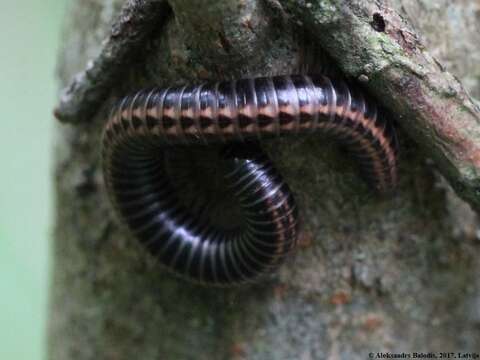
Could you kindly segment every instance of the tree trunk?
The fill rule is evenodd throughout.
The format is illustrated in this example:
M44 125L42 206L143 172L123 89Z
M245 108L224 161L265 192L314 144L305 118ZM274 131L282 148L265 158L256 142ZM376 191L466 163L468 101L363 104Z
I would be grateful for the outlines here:
M99 154L101 132L112 100L142 86L154 84L166 85L207 78L221 78L290 73L297 67L301 57L295 29L275 17L270 7L257 0L195 1L171 0L173 14L164 26L158 26L132 63L123 73L124 77L92 121L75 125L58 125L55 153L56 218L49 358L56 360L77 359L368 359L369 353L386 352L394 353L480 351L480 282L479 233L476 215L453 192L413 142L401 130L401 179L399 191L391 197L381 198L372 193L356 174L354 165L334 144L316 136L267 142L265 146L294 192L301 212L302 223L301 248L278 272L257 284L229 289L204 287L189 283L166 272L127 233L114 217L103 186ZM395 8L414 25L432 54L460 79L472 94L480 98L480 3L471 1L403 0L384 3ZM123 2L119 0L73 1L68 11L58 73L62 87L97 54Z

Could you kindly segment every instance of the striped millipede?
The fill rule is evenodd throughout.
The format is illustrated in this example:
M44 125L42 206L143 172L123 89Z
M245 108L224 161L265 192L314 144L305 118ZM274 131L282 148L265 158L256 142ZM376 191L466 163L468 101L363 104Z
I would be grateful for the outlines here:
M384 192L394 187L397 181L397 144L394 129L379 113L376 106L365 98L361 91L344 83L319 75L296 75L268 77L211 83L205 85L147 89L126 97L114 106L104 131L102 156L105 183L110 197L119 215L143 245L162 263L179 274L200 282L216 285L227 285L249 281L277 266L296 247L298 230L297 209L290 190L268 158L257 146L258 140L284 135L320 131L333 136L358 157L363 175L377 190ZM167 163L162 149L173 147L225 144L220 157L223 163L225 185L233 194L241 213L239 225L232 229L224 229L215 225L209 219L192 213L191 207L178 200L182 191L175 187L175 180L168 176Z

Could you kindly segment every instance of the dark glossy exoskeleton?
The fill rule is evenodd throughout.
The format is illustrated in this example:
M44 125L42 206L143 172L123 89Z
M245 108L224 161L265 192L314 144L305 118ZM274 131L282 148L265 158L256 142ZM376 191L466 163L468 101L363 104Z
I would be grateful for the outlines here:
M290 190L264 153L253 144L262 139L291 134L295 135L313 132L324 132L342 141L359 160L362 172L370 183L379 191L386 191L394 187L397 181L397 145L393 126L379 115L376 106L365 98L359 90L351 89L343 82L334 82L323 76L307 76L299 75L256 78L200 85L145 90L124 98L113 109L104 131L102 156L105 182L111 199L121 218L145 247L164 264L178 273L204 283L224 285L246 282L274 268L295 248L298 230L297 209ZM208 145L226 143L221 159L225 164L224 180L239 206L240 225L232 229L222 229L203 216L197 216L179 200L179 190L174 186L175 180L167 175L165 158L162 148L175 146Z

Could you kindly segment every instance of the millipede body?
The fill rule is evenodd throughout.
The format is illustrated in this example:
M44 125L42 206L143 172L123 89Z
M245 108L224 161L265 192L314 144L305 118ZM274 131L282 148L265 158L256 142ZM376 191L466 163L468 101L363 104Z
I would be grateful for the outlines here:
M144 246L165 265L180 274L200 282L219 285L228 285L254 280L258 275L272 270L295 248L298 230L297 208L290 190L271 162L258 146L260 140L285 135L298 135L313 132L325 133L339 140L358 160L364 178L376 189L383 192L393 188L397 181L397 146L394 128L379 112L374 104L366 99L360 90L321 75L313 76L298 75L254 78L189 86L147 89L125 97L113 108L104 131L102 156L105 182L110 197L120 217ZM232 197L232 206L239 208L234 227L217 224L215 216L208 216L208 205L194 206L182 200L182 187L169 170L171 164L164 150L206 145L219 147L223 178L222 185Z

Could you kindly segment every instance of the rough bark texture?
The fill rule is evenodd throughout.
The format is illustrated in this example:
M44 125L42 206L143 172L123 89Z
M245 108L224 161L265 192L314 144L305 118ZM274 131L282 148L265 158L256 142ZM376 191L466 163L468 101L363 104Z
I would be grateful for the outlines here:
M76 123L82 121L88 121L96 112L101 104L110 93L112 87L116 86L120 80L118 75L125 66L129 66L151 33L161 28L169 13L168 5L163 0L135 0L128 3L130 5L124 7L117 21L113 24L108 38L102 42L102 47L98 55L88 62L84 70L76 75L65 89L61 92L59 104L54 111L55 117L64 122Z
M232 289L209 289L190 284L167 273L136 244L114 218L103 187L99 159L99 140L108 102L93 121L74 126L58 125L56 167L57 211L50 330L50 359L366 359L370 352L480 351L480 281L479 240L476 216L456 196L407 134L402 133L401 187L393 198L377 198L359 179L350 161L327 139L315 137L268 142L267 148L294 191L300 208L303 224L302 249L273 276L256 285ZM172 0L170 4L176 17L152 35L132 65L123 72L123 81L114 88L112 98L142 86L155 83L162 85L200 79L265 74L286 73L297 67L299 48L295 31L276 16L274 8L253 0L198 1ZM474 95L480 96L479 2L469 1L403 0L382 5L395 7L414 25L430 52L455 74ZM122 3L118 0L73 0L66 18L64 45L60 56L59 75L62 88L98 52ZM388 105L389 101L378 94L379 100Z
M384 2L359 0L306 2L302 0L279 0L286 10L302 20L347 75L362 81L371 93L378 97L394 114L399 123L407 132L434 160L442 174L446 177L460 196L471 204L475 209L480 210L480 109L467 93L462 85L436 58L431 56L409 24L396 12Z

